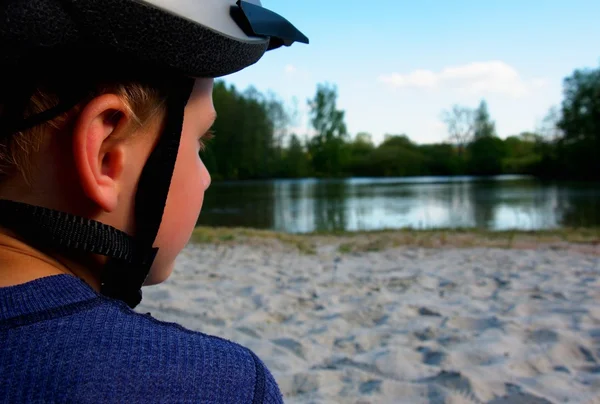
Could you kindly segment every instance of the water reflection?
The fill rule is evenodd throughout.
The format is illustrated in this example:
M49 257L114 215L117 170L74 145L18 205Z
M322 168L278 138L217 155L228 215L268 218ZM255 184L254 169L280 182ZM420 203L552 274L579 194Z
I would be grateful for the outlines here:
M313 186L315 191L313 200L314 222L314 229L331 231L334 230L346 229L348 225L346 218L346 214L348 209L347 203L353 199L348 194L348 183L345 181L334 181L330 182L322 181L317 183ZM281 204L279 209L286 209L285 205Z
M330 180L286 180L251 182L233 182L215 183L207 193L204 208L199 223L204 225L256 227L296 233L328 230L369 230L389 228L450 228L475 227L495 230L514 229L545 229L563 226L577 227L600 226L600 191L597 184L566 184L546 183L527 177L505 176L485 179L466 177L436 177Z
M223 182L210 187L205 194L202 213L198 223L211 226L217 226L236 227L240 226L267 229L273 228L275 219L274 208L276 198L275 189L275 183L271 182Z

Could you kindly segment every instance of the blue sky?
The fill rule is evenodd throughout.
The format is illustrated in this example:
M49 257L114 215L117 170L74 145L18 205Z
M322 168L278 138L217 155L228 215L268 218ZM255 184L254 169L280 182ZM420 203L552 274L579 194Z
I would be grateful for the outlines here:
M315 94L317 83L335 83L339 93L338 106L346 111L346 122L351 135L364 131L371 133L375 142L380 142L385 134L405 134L418 143L442 142L447 139L445 127L440 121L441 112L456 103L475 108L481 99L486 100L500 137L535 129L551 106L560 104L562 97L562 80L575 69L600 66L600 3L596 0L496 0L492 1L466 0L444 1L362 0L262 0L264 6L286 17L310 38L311 45L296 44L292 47L268 53L259 63L224 79L242 89L252 84L261 92L274 91L290 106L297 100L299 118L292 130L303 135L309 130L306 100Z

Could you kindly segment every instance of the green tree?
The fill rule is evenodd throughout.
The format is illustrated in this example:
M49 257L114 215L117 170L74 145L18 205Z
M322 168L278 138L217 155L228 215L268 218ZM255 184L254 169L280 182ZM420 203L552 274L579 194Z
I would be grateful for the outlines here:
M380 147L394 147L403 148L411 150L414 150L418 147L410 139L407 135L403 134L399 135L394 135L386 134L384 137L384 141Z
M504 141L505 149L505 157L502 163L502 172L509 174L535 174L536 168L542 161L542 156L538 148L538 143L542 141L542 136L538 134L529 132L524 132L517 136L510 136Z
M565 79L563 89L564 97L561 110L561 117L557 125L564 133L563 137L558 142L559 163L565 167L567 176L585 179L600 179L600 68L595 69L585 69L575 70L573 74Z
M251 87L242 92L220 80L215 83L213 99L219 116L213 128L217 135L201 155L214 179L244 179L284 177L357 175L362 176L452 175L468 173L480 175L507 173L533 174L544 177L600 180L600 68L576 70L564 80L562 106L551 108L538 129L533 133L526 132L503 140L499 139L486 102L482 100L476 109L455 105L448 111L442 113L451 144L417 145L406 135L386 135L383 143L376 148L369 133L360 132L350 141L345 124L345 112L337 107L337 87L327 84L319 84L314 98L308 101L310 109L310 119L315 135L308 140L308 134L303 134L304 142L296 135L288 136L289 126L298 126L298 108L290 112L274 93L263 94Z
M446 143L444 144L436 144L420 145L419 150L426 160L427 170L426 175L442 176L457 175L462 174L463 167L457 154L455 146Z
M374 147L371 134L367 132L359 132L355 137L353 144L358 148L364 151L365 152L371 152Z
M346 162L347 158L347 150L344 146L348 134L344 120L344 111L337 109L337 87L326 84L319 84L314 98L308 101L310 112L311 123L316 132L316 134L311 141L309 146L312 158L313 167L319 175L332 176L338 176L342 174L342 169Z
M473 130L473 137L475 141L484 137L489 137L496 136L495 123L491 120L486 101L482 100L478 108L474 111Z
M236 129L235 120L239 102L237 91L234 86L228 86L222 81L216 81L214 86L213 95L213 101L218 117L213 127L216 136L210 144L203 157L212 176L215 180L222 179L227 179L233 177L237 170L235 163L240 156L241 150L232 150L230 157L226 152L234 148L236 139L234 138Z
M309 175L309 164L308 157L300 140L296 134L292 134L289 145L282 164L282 176L286 177L301 178Z
M234 154L239 156L235 164L237 168L236 179L269 178L272 174L271 169L275 156L274 150L275 130L275 125L269 114L268 104L263 95L253 88L249 88L239 97L238 112L234 120L238 124L237 133L233 136L236 140L234 148L242 150Z
M557 178L569 176L561 166L559 158L559 141L563 138L564 134L562 130L557 126L561 119L561 109L553 105L549 110L535 131L540 134L536 139L536 154L540 156L540 160L533 168L532 174L544 178Z
M353 141L348 145L349 155L347 165L345 171L351 175L356 176L365 176L368 171L369 157L371 153L376 149L372 141L372 136L366 132L360 132L355 137Z
M502 173L503 161L506 153L503 141L496 136L495 129L495 123L491 120L486 101L482 100L479 106L473 113L473 140L468 147L468 165L470 173L477 175L496 175Z
M506 154L504 142L500 138L493 136L485 136L475 140L468 146L469 160L469 170L472 175L497 175L502 173L502 164Z
M426 174L426 167L427 163L425 158L414 143L405 135L386 135L383 143L372 152L369 156L367 167L367 175L376 176L414 176Z
M553 142L557 141L564 136L564 134L558 125L562 118L560 108L556 106L552 106L548 111L538 126L536 131L542 138L541 140L548 142Z
M247 179L272 177L277 171L279 162L278 152L279 132L285 125L286 118L283 103L272 96L268 98L252 87L241 93L233 86L228 86L222 81L217 81L214 86L213 101L218 117L213 127L216 137L209 143L209 147L202 155L204 161L215 180L222 179Z

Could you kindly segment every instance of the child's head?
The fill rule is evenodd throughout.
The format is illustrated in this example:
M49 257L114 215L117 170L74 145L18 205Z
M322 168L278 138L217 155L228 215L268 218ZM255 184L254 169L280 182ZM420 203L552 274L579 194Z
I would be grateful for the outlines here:
M266 52L297 41L308 43L308 39L286 20L262 7L259 0L229 0L192 2L180 0L137 0L68 2L43 0L34 14L28 2L10 2L0 8L0 111L0 225L63 261L66 267L98 287L101 292L135 306L140 302L140 286L160 282L169 276L175 258L189 240L211 179L199 156L202 140L215 119L212 97L213 79L241 70L257 62Z
M166 112L161 90L146 81L129 81L93 83L94 92L67 112L43 124L17 133L0 141L0 198L18 201L66 212L105 223L130 234L135 234L134 212L137 184L143 168L163 126ZM186 107L179 149L165 210L155 245L159 250L146 284L162 282L170 273L174 259L188 241L201 209L204 192L210 184L210 176L198 155L215 117L212 101L212 79L197 79ZM44 88L38 88L26 109L26 115L38 114L54 106L58 100L56 95Z

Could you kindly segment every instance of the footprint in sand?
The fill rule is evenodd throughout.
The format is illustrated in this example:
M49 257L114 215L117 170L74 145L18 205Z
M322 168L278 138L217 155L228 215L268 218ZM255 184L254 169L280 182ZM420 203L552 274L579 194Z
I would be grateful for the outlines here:
M423 355L422 363L433 366L439 366L443 361L446 357L446 354L442 352L434 350L428 347L417 347L417 351Z
M287 349L300 358L304 360L306 359L303 345L294 339L290 338L278 338L271 341L276 345L283 348Z
M495 328L502 329L504 324L501 320L494 316L490 317L484 317L480 318L474 317L467 317L459 316L457 317L450 318L446 325L447 327L459 329L464 331L467 330L481 332L488 329Z
M490 401L486 404L554 404L547 400L533 395L523 391L519 386L513 384L507 383L506 388L507 394L502 397L497 398Z
M370 395L375 393L379 393L381 392L382 380L376 379L378 380L371 380L361 383L359 387L359 392L364 395Z

